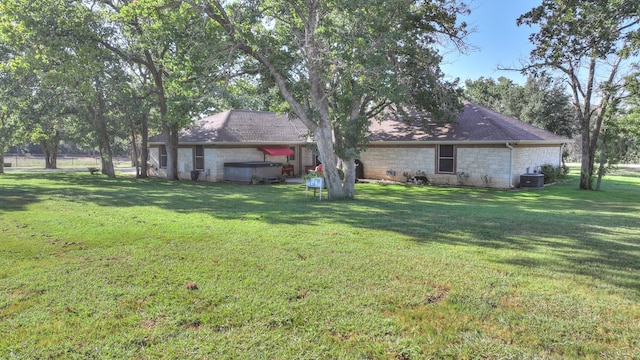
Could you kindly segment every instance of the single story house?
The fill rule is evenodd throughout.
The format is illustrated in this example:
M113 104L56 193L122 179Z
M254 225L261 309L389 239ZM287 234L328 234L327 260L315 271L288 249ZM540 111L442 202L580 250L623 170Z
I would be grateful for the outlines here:
M406 172L410 174L424 173L431 183L456 185L463 181L466 185L501 188L511 188L520 186L521 175L533 172L542 165L549 164L557 167L562 164L562 147L571 140L470 102L464 102L464 109L458 116L456 122L441 125L431 122L426 130L421 122L409 123L394 119L388 119L381 122L373 122L370 128L369 145L361 157L366 177L376 179L399 179Z
M427 122L426 129L422 121L409 122L389 117L382 121L372 121L367 149L361 155L358 172L359 178L404 181L405 175L425 175L431 183L456 185L462 182L467 185L500 188L518 187L522 175L545 164L562 165L562 147L570 140L475 104L464 102L464 109L458 116L456 122L442 125ZM194 169L201 170L202 180L214 181L229 180L231 167L241 163L287 163L294 167L287 175L300 176L315 165L315 155L307 146L307 129L299 120L268 112L231 110L201 119L179 136L178 170L181 178L189 179L189 172ZM161 135L149 139L152 175L165 176L166 152Z
M229 110L199 120L179 134L178 171L180 179L190 179L192 170L200 170L199 180L211 181L236 180L237 174L225 174L225 168L230 169L226 164L254 164L253 171L260 170L257 166L266 166L267 170L274 171L278 170L282 174L282 167L277 164L289 164L293 167L285 168L287 175L296 176L301 174L301 165L311 161L310 154L306 154L307 134L308 130L299 119L289 119L286 115L263 111ZM166 177L167 155L163 134L149 138L150 176ZM231 175L230 179L224 178Z

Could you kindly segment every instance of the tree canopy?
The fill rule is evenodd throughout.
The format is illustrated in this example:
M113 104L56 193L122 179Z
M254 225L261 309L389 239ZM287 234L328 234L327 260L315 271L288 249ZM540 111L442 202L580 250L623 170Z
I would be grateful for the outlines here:
M610 106L625 96L624 80L634 63L638 64L638 52L640 48L640 4L635 0L543 0L541 4L521 16L516 23L520 25L539 25L539 31L531 35L530 40L535 48L531 51L529 64L523 67L522 71L537 74L545 72L559 73L566 81L569 87L581 134L582 156L580 189L592 189L592 177L594 173L594 161L603 122Z
M355 160L366 144L366 133L370 120L391 108L401 113L408 109L416 110L431 114L440 119L451 119L453 114L460 109L456 84L444 81L439 66L441 59L434 45L445 40L462 47L467 25L458 21L458 16L469 13L465 5L453 0L424 1L340 0L323 1L315 0L224 1L186 0L224 30L231 50L242 55L232 57L241 60L240 67L255 68L263 82L272 83L277 87L291 114L301 119L313 135L324 167L330 198L350 198L354 196ZM337 168L341 162L346 177L342 183Z
M545 75L536 77L530 76L524 85L519 85L508 79L500 76L497 80L482 77L476 80L465 80L465 97L474 102L506 115L512 116L536 126L571 139L576 133L576 124L574 112L568 95L563 83Z
M125 136L119 128L135 127L132 120L121 123L132 106L121 94L148 101L151 95L156 101L146 114L137 114L141 120L151 117L164 134L168 153L168 178L177 179L177 138L179 131L199 115L228 103L250 103L257 106L268 100L271 106L301 119L314 137L325 171L330 196L334 198L354 197L355 161L366 147L366 135L370 121L391 111L402 116L418 113L444 121L452 120L460 108L458 83L445 81L439 66L442 59L436 48L444 44L463 50L468 26L458 18L469 13L467 6L457 0L414 1L410 0L329 0L249 0L227 1L199 0L103 0L83 1L5 0L0 7L4 34L12 45L26 45L20 55L36 75L37 95L29 106L32 112L39 109L47 113L21 114L42 129L38 133L59 142L60 129L68 125L71 132L84 131L106 153L111 138ZM255 101L239 93L239 89L247 89L247 93L260 94ZM344 167L345 179L341 181L337 167Z

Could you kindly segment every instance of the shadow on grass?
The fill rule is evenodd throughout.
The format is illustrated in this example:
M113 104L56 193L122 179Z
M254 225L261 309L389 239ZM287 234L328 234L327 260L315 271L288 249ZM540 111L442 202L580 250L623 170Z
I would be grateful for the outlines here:
M357 186L357 201L328 202L305 196L303 185L252 186L217 183L172 182L155 179L142 180L124 177L113 179L81 173L30 174L12 173L0 177L0 211L26 211L31 204L51 198L79 203L87 202L107 207L155 207L179 213L205 214L223 220L238 220L250 215L258 215L260 220L276 225L301 224L323 226L333 223L402 234L421 244L437 243L493 250L494 262L527 268L556 271L585 276L636 291L640 289L640 196L637 191L638 183L624 178L618 180L608 179L604 192L580 192L575 181L534 191L508 191L464 188L426 187L366 184Z

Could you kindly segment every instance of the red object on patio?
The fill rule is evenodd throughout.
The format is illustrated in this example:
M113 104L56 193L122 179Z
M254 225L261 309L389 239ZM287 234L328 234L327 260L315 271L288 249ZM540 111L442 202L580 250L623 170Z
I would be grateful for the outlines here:
M260 147L257 149L268 155L273 156L285 156L294 155L295 153L294 151L287 147Z

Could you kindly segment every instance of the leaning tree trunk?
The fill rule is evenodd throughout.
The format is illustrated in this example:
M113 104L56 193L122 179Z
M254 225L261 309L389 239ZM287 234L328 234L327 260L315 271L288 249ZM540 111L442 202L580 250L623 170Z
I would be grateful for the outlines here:
M342 187L342 182L337 167L336 157L333 151L333 147L332 132L330 126L327 130L326 126L319 125L315 130L314 135L317 145L319 154L323 169L324 180L327 187L328 197L331 199L338 199L347 197Z
M0 145L0 174L2 174L5 172L4 167L4 146Z

